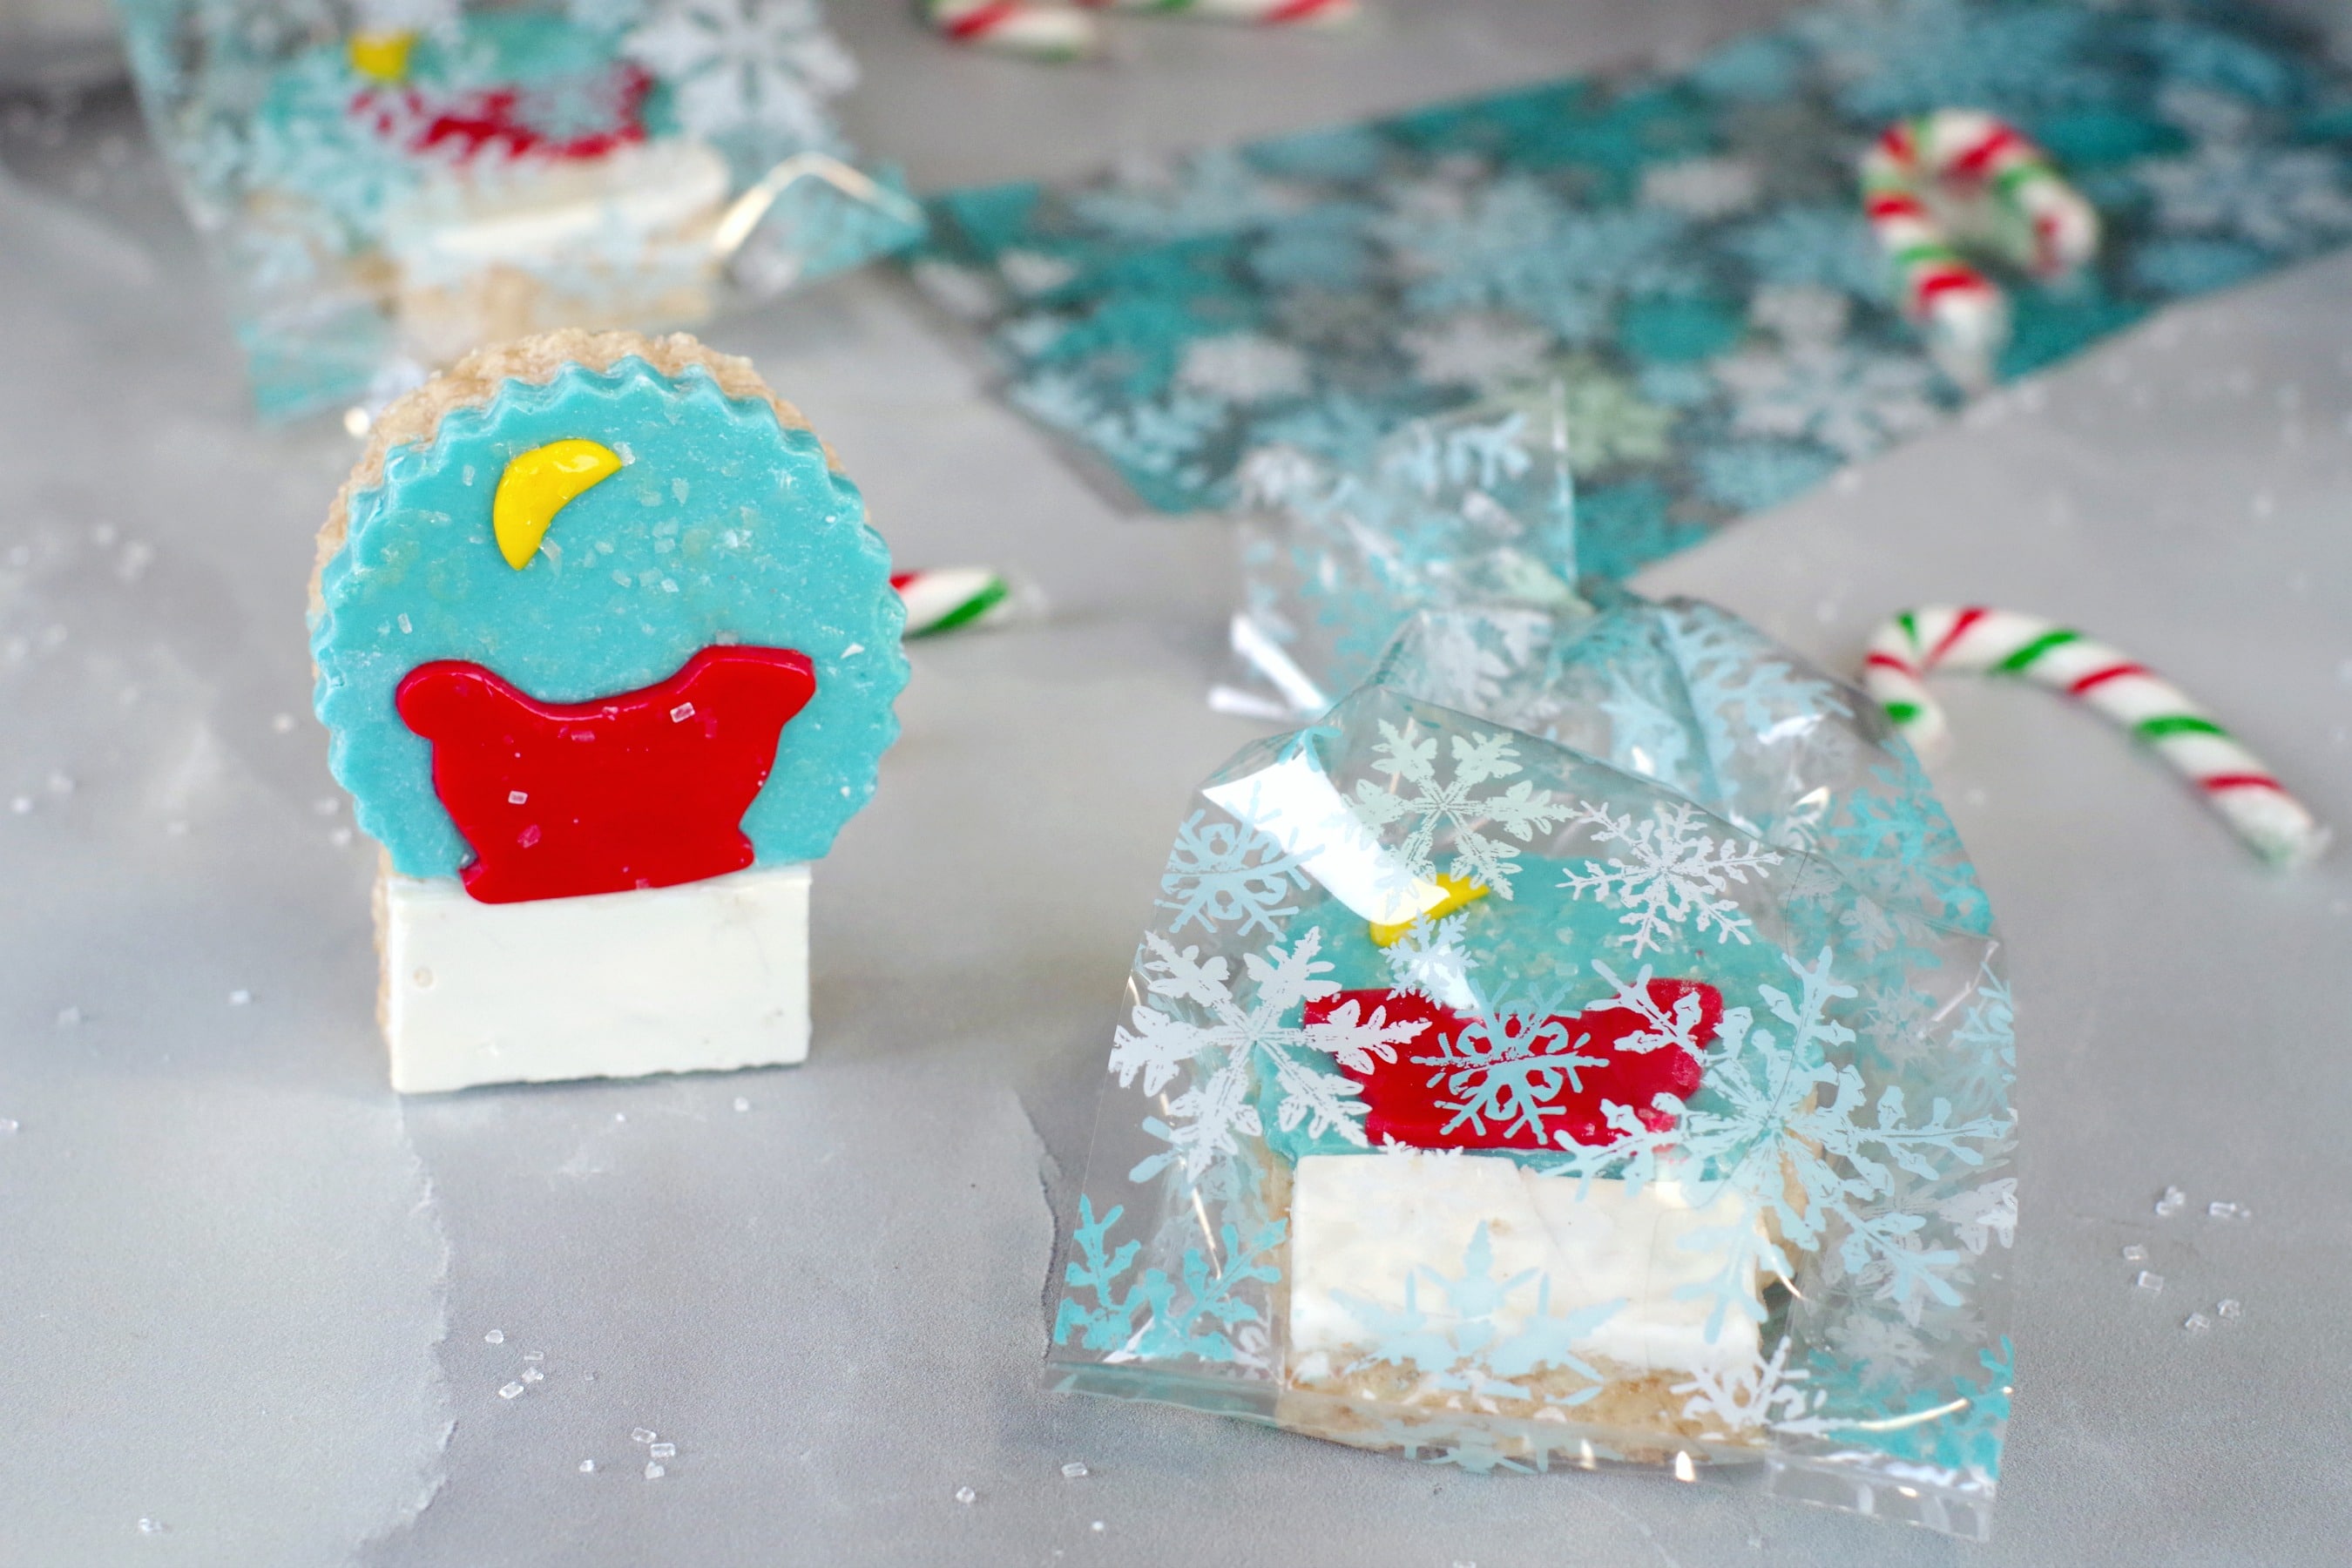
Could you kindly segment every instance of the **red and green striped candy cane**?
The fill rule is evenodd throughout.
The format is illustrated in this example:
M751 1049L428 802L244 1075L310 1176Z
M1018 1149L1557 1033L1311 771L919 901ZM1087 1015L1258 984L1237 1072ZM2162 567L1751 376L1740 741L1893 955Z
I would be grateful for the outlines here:
M1932 671L2018 676L2065 693L2106 716L2154 750L2195 787L2243 841L2266 861L2288 867L2309 862L2324 849L2329 832L2274 778L2266 765L2178 688L2105 645L2045 619L1980 606L1930 606L1902 612L1880 626L1871 638L1862 679L1865 689L1918 752L1933 755L1948 742L1948 721L1923 682Z
M1350 19L1357 14L1357 0L1078 0L1091 8L1165 15L1180 15L1202 19L1233 21L1267 26L1328 25Z
M2097 213L2059 174L2041 150L2000 119L1979 110L1948 109L1895 123L1884 133L1864 157L1861 183L1866 216L1894 269L1901 307L1927 333L1931 346L1954 376L1970 385L1984 385L2010 330L2004 291L1969 259L1962 247L1980 247L2047 280L2061 278L2090 260L2098 247Z
M1102 44L1101 27L1092 16L1066 5L1040 4L1034 0L926 0L926 15L934 29L952 42L992 51L1046 60L1076 59L1097 53Z
M980 567L950 567L894 573L890 583L907 606L907 620L903 636L911 638L989 624L1006 618L1015 610L1015 598L1011 583L1000 574Z

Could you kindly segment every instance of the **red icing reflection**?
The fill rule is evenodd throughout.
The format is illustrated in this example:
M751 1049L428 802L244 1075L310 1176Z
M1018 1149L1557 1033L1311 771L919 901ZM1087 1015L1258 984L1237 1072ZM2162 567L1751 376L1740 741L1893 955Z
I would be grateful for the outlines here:
M541 703L482 666L443 660L413 669L396 689L397 710L411 730L432 742L434 788L478 858L460 873L467 891L479 902L500 903L668 886L723 875L752 865L753 847L738 825L771 772L782 726L814 696L816 679L808 658L792 650L730 646L704 649L669 679L649 687L579 704Z
M516 86L493 87L462 93L435 95L413 86L362 89L351 99L351 111L382 136L409 152L467 162L484 155L568 161L593 160L646 140L642 111L656 80L644 68L625 62L602 80L561 95L537 95Z
M1375 1060L1370 1072L1341 1068L1363 1087L1368 1137L1427 1149L1554 1149L1559 1132L1588 1147L1613 1142L1623 1134L1607 1124L1601 1107L1604 1100L1632 1108L1651 1131L1668 1131L1674 1120L1651 1103L1662 1092L1687 1100L1699 1087L1702 1068L1696 1056L1670 1043L1643 1052L1622 1048L1627 1037L1652 1029L1644 1016L1630 1009L1593 1009L1511 1029L1499 1052L1481 1034L1462 1039L1470 1020L1414 993L1355 989L1306 1004L1305 1022L1321 1023L1338 1007L1353 1001L1363 1018L1381 1007L1391 1023L1426 1020L1431 1026L1399 1047L1395 1063ZM1696 996L1698 1016L1690 1036L1702 1048L1713 1040L1724 1009L1718 989L1689 979L1654 979L1648 987L1651 999L1670 1017L1684 996ZM1491 1058L1525 1059L1527 1097L1539 1113L1532 1116L1509 1095L1485 1096L1481 1091L1494 1082Z

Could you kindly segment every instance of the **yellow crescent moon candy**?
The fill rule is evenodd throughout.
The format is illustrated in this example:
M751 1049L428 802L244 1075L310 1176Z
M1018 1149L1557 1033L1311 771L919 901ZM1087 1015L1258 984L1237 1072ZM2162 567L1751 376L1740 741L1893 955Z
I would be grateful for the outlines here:
M503 557L515 570L522 570L536 554L559 510L622 468L622 458L604 446L583 438L552 442L515 457L505 468L495 496L493 510L494 536Z
M348 40L347 57L354 71L382 85L397 85L407 76L410 53L419 35L414 30L360 32Z

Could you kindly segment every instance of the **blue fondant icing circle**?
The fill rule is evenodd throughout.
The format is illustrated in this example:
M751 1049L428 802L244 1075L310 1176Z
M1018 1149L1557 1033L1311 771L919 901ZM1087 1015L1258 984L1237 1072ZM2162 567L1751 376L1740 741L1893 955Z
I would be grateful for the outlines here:
M890 587L887 547L866 522L858 489L833 470L812 432L784 427L765 401L730 398L698 367L672 379L634 356L602 373L571 364L545 385L509 381L488 405L451 411L430 441L391 449L380 485L352 497L346 541L321 573L322 608L311 628L316 710L331 732L330 767L354 798L358 825L385 846L396 871L414 877L453 876L473 855L432 789L429 744L408 730L394 710L395 687L412 668L437 658L478 662L542 700L570 703L634 689L666 679L704 647L730 643L798 649L814 662L816 694L783 731L771 777L741 821L761 865L821 858L844 823L872 796L879 756L898 732L891 704L906 682L902 602ZM520 572L504 561L492 536L492 499L508 461L547 442L576 437L599 441L623 456L625 467L561 509L538 554Z

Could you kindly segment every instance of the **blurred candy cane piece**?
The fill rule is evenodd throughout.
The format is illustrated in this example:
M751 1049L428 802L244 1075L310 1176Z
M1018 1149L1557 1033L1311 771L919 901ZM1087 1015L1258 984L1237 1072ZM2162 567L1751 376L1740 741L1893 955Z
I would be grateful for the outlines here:
M1357 0L1079 0L1093 8L1183 16L1203 19L1242 22L1267 26L1330 25L1351 20L1358 13Z
M926 13L933 27L950 40L988 50L1051 60L1075 59L1098 52L1103 38L1098 22L1085 12L1064 5L1038 4L1034 0L926 0Z
M904 637L910 638L1001 621L1016 612L1016 598L1012 584L1003 575L982 567L952 567L896 573L890 579L908 608Z
M2242 840L2266 861L2293 868L2320 855L2330 836L2304 805L2285 791L2263 763L2179 689L2114 649L2054 623L2015 613L1980 607L1932 606L1904 612L1881 626L1871 638L1862 679L1866 690L1917 750L1930 755L1949 741L1945 715L1924 686L1925 676L1940 671L2021 676L2079 700L2147 744L2195 786Z
M2060 279L2089 261L2097 250L2101 226L2095 210L2061 176L2042 151L2004 121L1980 110L1947 109L1894 124L1875 142L1863 162L1862 188L1865 214L1894 269L1902 309L1927 331L1931 348L1953 377L1974 388L1990 383L1993 362L2008 340L2009 314L2004 292L1963 256L1962 246L1980 247L2045 280Z

